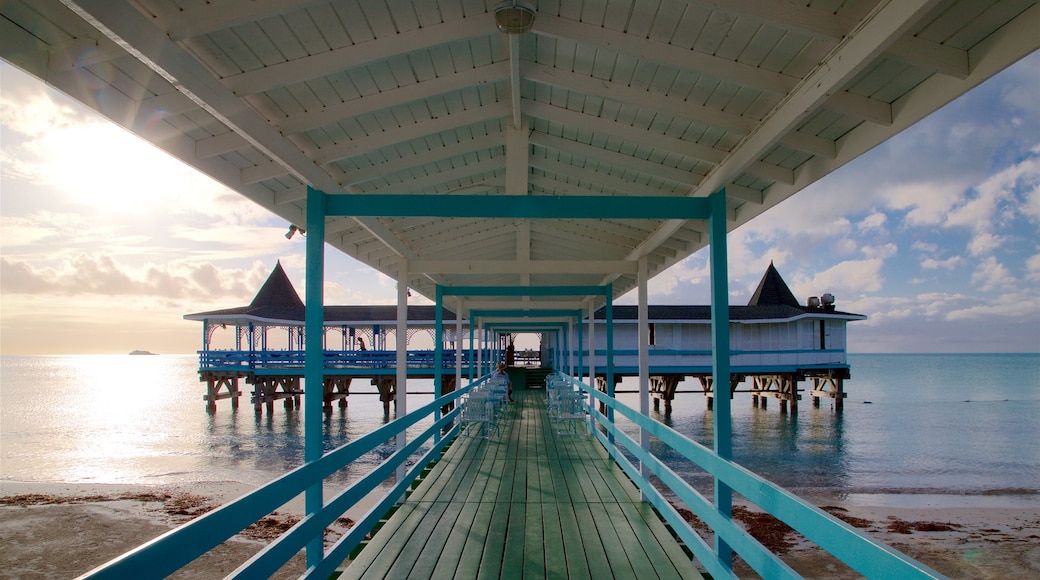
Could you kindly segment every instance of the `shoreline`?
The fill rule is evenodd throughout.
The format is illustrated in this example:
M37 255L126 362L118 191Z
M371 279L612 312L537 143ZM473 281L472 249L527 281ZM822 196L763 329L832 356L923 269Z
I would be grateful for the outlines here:
M0 573L0 577L36 578L77 576L205 512L254 490L255 486L229 480L161 485L0 481ZM865 505L838 497L816 495L810 501L857 525L858 529L952 578L1040 577L1040 506L1005 506L941 507ZM204 578L227 575L264 546L271 536L261 532L240 534L173 575L177 578ZM847 578L851 572L834 558L793 534L783 538L786 543L783 559L801 574L813 578ZM276 534L304 512L302 495L278 509L271 517L269 534ZM303 555L297 555L276 577L297 577L303 570ZM347 511L346 516L357 521L376 502L373 497ZM734 568L740 577L753 577L753 573L738 561ZM11 498L35 496L40 503L25 502L12 504Z

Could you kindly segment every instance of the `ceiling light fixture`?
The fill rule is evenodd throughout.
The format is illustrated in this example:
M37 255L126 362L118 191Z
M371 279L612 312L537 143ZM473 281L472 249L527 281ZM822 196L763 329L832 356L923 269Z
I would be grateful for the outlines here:
M535 16L535 11L531 6L523 2L516 0L499 3L494 10L494 15L497 27L502 32L508 34L520 34L529 31L532 27Z

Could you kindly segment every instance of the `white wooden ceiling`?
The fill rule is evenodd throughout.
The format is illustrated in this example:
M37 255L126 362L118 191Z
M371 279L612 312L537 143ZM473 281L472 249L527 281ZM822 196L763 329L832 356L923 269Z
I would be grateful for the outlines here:
M496 0L59 0L0 0L0 55L291 222L303 226L307 184L329 193L538 195L703 196L726 186L731 231L1040 47L1040 7L1028 0L716 0L537 0L533 30L521 35L500 34L493 19ZM636 260L646 257L651 277L707 245L706 223L680 220L446 219L330 217L326 227L328 244L395 278L400 257L409 260L412 288L432 298L435 285L601 285L612 281L615 297L635 287ZM542 298L537 307L574 305L581 298ZM493 300L481 298L468 307L486 307Z

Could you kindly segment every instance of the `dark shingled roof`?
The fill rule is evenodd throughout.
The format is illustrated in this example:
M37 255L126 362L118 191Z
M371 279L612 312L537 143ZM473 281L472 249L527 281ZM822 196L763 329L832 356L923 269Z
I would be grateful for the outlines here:
M801 305L780 275L771 261L757 288L747 306L785 305L800 308Z

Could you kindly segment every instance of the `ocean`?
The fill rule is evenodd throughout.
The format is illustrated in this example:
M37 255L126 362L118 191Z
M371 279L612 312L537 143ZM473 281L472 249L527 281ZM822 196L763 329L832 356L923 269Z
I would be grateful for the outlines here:
M732 403L734 460L809 499L836 499L852 503L919 507L1040 505L1040 354L851 354L852 373L844 413L835 413L828 398L815 410L806 394L797 414L781 414L776 399L765 409L753 408L749 393L738 393ZM258 486L301 464L303 457L302 412L276 405L274 414L255 414L246 395L235 412L228 401L219 401L217 413L206 413L194 355L82 355L74 356L0 356L0 479L17 481L160 484L205 481L239 481ZM354 382L349 407L324 415L325 447L331 450L385 423L381 405L369 381ZM711 445L712 418L701 393L683 392L700 384L691 379L681 384L671 413L653 412L655 417L695 440ZM391 442L334 476L332 483L353 481L394 450ZM671 467L701 489L710 481L700 470L664 453ZM411 394L408 407L414 409L432 400L431 394ZM410 381L409 391L431 391L431 381ZM620 393L620 400L637 407L636 394ZM636 388L634 379L626 379L618 389Z

